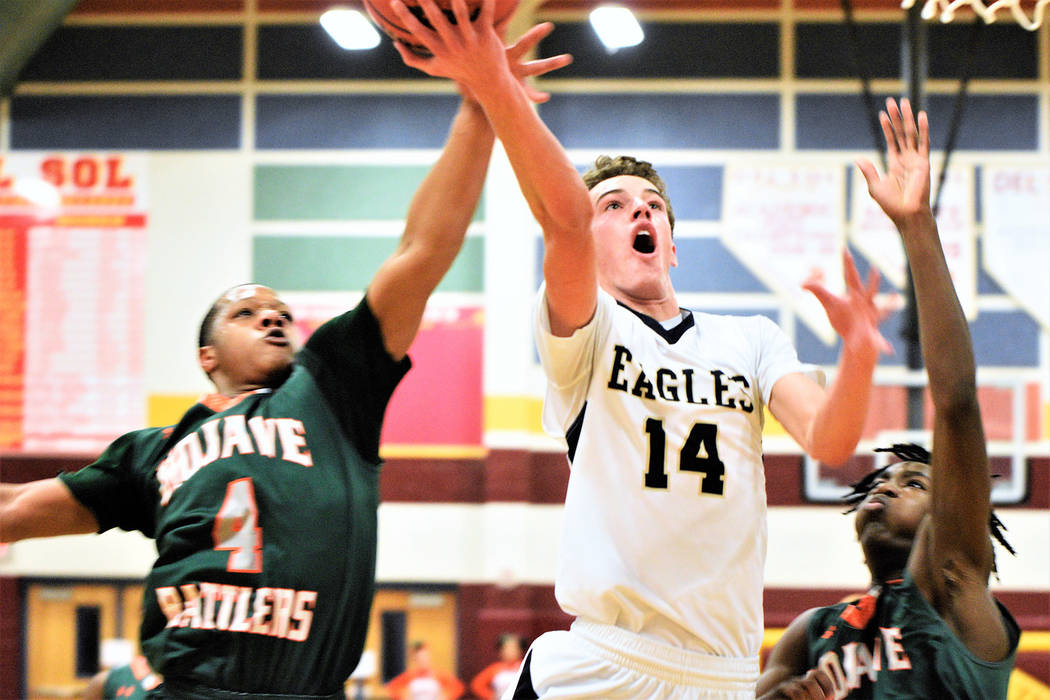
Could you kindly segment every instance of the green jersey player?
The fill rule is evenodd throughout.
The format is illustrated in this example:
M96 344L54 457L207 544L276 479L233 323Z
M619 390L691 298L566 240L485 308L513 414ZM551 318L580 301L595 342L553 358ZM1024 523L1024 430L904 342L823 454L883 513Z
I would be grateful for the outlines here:
M160 686L164 679L150 668L144 656L137 655L128 664L99 672L90 682L81 697L85 700L146 700L148 692Z
M380 431L387 400L409 366L406 353L418 329L427 299L455 259L481 193L494 136L480 105L467 96L456 115L446 147L411 202L399 248L379 269L357 307L321 326L299 351L289 309L272 290L255 284L231 288L216 301L200 326L199 363L218 391L191 407L177 425L136 431L117 439L94 464L60 478L0 487L0 541L107 530L114 527L140 531L156 540L158 555L146 582L140 645L165 684L150 692L157 697L195 698L302 697L343 698L343 683L357 665L365 639L374 583ZM523 63L519 59L550 30L546 27L531 31L506 52L519 80L566 64L567 56ZM527 88L534 100L546 97Z
M988 581L995 564L990 533L1003 543L990 503L990 474L975 381L975 361L965 318L953 288L930 207L929 128L926 114L920 111L917 124L908 101L889 101L881 119L888 146L889 173L881 178L870 161L858 162L871 194L900 231L913 277L922 345L934 410L932 454L909 444L890 448L901 461L879 470L857 483L847 500L856 511L855 528L872 578L869 593L856 601L807 611L794 621L772 650L757 690L760 698L875 698L1005 698L1020 632L1011 615L989 593Z

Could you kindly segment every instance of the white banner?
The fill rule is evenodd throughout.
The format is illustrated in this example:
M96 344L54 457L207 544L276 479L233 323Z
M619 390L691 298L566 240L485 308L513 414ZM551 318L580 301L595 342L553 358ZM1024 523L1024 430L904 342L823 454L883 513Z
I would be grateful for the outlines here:
M985 166L982 170L983 216L984 222L983 257L986 270L1011 297L1046 329L1050 329L1050 168L1033 166Z
M946 259L962 307L968 319L976 318L976 278L977 272L972 167L950 168L944 183L937 223ZM896 287L904 293L906 286L906 260L902 243L895 227L869 195L863 175L855 168L852 185L852 212L850 234L851 241L864 256Z
M758 278L779 296L785 299L799 318L826 344L831 345L838 339L822 307L813 295L801 288L801 284L814 272L820 273L826 286L837 294L844 289L841 254L844 244L844 167L837 165L730 164L726 167L721 241Z
M17 153L0 158L0 227L18 243L18 258L0 267L13 269L22 282L25 314L18 328L5 329L25 353L13 367L21 372L20 386L7 392L20 406L6 406L22 415L6 415L11 425L21 422L21 432L9 426L4 442L7 447L68 452L97 452L122 433L142 426L147 415L143 363L144 346L146 241L146 158L140 155L77 153Z

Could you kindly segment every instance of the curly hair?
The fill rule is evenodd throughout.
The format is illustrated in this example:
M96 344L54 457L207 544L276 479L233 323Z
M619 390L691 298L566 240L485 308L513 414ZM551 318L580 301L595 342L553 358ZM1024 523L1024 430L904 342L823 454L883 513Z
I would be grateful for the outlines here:
M887 465L869 473L856 482L850 485L851 491L843 496L842 500L848 507L844 514L855 512L863 501L875 487L875 482L884 475L891 465ZM902 461L919 463L929 465L931 461L931 453L923 447L915 443L896 443L889 447L876 448L874 452L883 452L892 454ZM990 512L989 523L990 536L1012 555L1016 555L1016 552L1006 539L1003 532L1007 529L993 510ZM993 547L993 572L997 572Z
M666 204L669 222L673 232L675 220L671 203L666 191L666 185L650 162L639 160L631 156L618 156L614 158L603 154L596 159L592 168L583 174L583 180L588 190L604 180L623 175L630 175L643 178L653 184Z

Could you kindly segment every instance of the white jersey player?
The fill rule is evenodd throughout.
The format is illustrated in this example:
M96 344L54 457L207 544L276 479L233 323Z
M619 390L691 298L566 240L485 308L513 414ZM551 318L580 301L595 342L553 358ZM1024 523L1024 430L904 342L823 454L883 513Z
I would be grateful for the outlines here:
M512 698L753 698L757 676L765 521L760 439L764 405L811 456L833 465L850 457L862 432L878 352L887 346L876 328L881 314L874 304L877 277L864 286L847 256L847 294L840 299L815 282L810 284L844 343L835 381L827 390L802 371L791 349L767 321L682 316L668 272L678 262L672 234L674 219L663 183L649 164L629 157L599 159L583 181L555 137L543 123L501 49L492 0L485 0L475 21L463 0L452 1L453 23L432 0L418 0L429 27L396 0L392 1L396 16L432 55L424 58L397 46L407 65L458 81L481 103L504 148L527 201L544 234L544 287L539 313L541 350L552 386L543 420L569 439L573 464L566 506L563 557L556 584L559 600L577 619L571 631L542 634L525 658Z
M740 317L684 312L669 329L599 291L594 319L567 339L551 334L544 294L537 305L537 335L540 358L550 382L543 414L544 429L567 440L572 468L566 500L556 593L560 605L572 615L618 627L673 645L725 657L754 657L762 637L761 591L766 538L762 442L763 408L777 379L803 370L788 339L774 323L762 316Z

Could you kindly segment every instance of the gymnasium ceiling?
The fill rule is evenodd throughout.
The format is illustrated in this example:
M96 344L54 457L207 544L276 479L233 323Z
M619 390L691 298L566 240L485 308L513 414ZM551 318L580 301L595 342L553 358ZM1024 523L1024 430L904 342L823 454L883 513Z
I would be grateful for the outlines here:
M333 5L360 5L362 0L78 0L0 0L0 97L10 94L22 69L35 52L68 15L85 18L118 15L196 14L214 16L226 13L237 14L255 9L259 13L319 13ZM739 9L772 10L784 9L784 0L619 0L620 4L627 5L640 12L680 13L709 12L728 7ZM542 12L585 12L606 0L521 0L522 6L531 6ZM836 13L840 12L841 0L791 0L790 5L795 10ZM900 0L853 0L853 6L858 10L899 11Z

